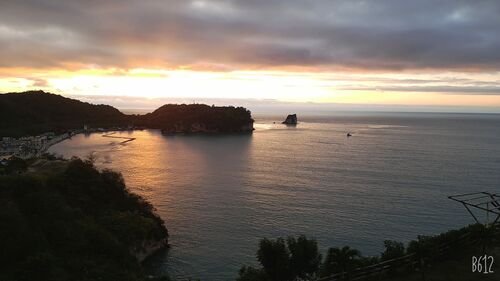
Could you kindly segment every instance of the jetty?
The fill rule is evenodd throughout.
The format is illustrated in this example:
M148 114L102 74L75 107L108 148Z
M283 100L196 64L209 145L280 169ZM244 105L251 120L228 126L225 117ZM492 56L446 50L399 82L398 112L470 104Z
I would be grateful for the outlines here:
M135 140L136 138L127 137L113 136L116 132L112 132L107 134L102 135L102 137L112 138L119 139L124 139L124 141L121 141L120 144L124 144L131 141Z

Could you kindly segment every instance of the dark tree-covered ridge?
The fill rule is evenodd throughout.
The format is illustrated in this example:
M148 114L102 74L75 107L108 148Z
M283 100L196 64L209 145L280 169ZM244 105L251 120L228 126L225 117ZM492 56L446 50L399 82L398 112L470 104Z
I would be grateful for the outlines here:
M162 106L153 112L142 116L140 124L150 128L161 129L166 133L214 133L223 132L227 133L250 132L253 130L253 121L250 111L242 107L222 106L210 106L202 104L183 104L179 105L173 104L168 104Z
M29 92L0 94L0 136L11 136L34 135L50 131L55 132L81 128L86 124L96 127L123 126L129 122L129 117L110 105L96 105L41 91L27 91Z
M118 127L135 126L162 130L167 133L193 133L197 132L214 133L235 133L250 132L254 129L250 111L242 107L222 106L211 106L200 104L167 104L150 113L143 115L128 115L124 114L114 107L107 105L96 105L41 91L27 91L29 92L0 94L0 136L12 136L16 137L28 135L35 135L47 132L64 132L70 130L83 129L84 125L93 128L102 128L106 129Z
M0 265L0 280L9 281L35 280L68 281L80 280L139 281L147 279L136 256L145 242L154 242L163 246L167 244L168 233L163 221L155 213L152 205L139 196L128 191L120 174L109 170L98 171L91 162L78 159L68 161L60 160L46 164L63 166L59 170L47 173L33 172L0 176Z

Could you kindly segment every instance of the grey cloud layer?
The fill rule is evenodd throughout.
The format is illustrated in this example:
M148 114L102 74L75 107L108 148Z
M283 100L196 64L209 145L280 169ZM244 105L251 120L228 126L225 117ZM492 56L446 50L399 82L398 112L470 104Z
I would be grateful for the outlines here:
M318 66L330 68L345 67L372 69L453 69L500 70L500 1L421 0L417 1L385 0L378 1L330 0L307 1L303 0L221 0L217 1L157 0L62 1L54 0L3 0L0 7L0 66L21 66L40 67L55 66L70 62L104 66L129 67L139 62L168 66L207 64L225 65L229 68L297 66Z

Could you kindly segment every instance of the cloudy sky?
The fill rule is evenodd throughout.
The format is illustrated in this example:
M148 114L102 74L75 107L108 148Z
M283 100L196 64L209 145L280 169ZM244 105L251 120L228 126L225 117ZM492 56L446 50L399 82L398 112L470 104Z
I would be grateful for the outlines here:
M461 1L457 0L408 1L396 0L365 1L347 0L196 0L89 0L85 1L61 0L2 0L0 7L0 92L41 89L69 95L157 98L173 97L193 98L270 99L289 102L447 106L500 108L500 0Z

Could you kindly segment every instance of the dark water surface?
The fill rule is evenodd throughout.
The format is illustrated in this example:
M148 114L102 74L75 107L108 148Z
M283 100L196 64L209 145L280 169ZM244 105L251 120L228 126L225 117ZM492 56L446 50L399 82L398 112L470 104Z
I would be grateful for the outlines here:
M448 195L478 191L500 192L500 116L467 114L371 114L367 113L326 117L302 117L298 127L288 127L278 124L281 118L257 117L256 131L251 135L199 136L164 136L153 130L118 133L114 136L133 137L137 139L122 145L119 139L104 138L101 134L79 135L52 147L50 151L67 156L84 156L93 151L98 158L97 166L111 168L122 172L130 188L150 200L164 219L171 234L169 251L154 258L149 265L153 272L166 272L177 278L194 277L203 280L234 280L241 265L255 263L255 252L260 238L304 234L316 238L323 252L329 246L349 245L357 248L367 255L375 255L382 251L384 239L407 241L421 234L434 234L471 223L472 219L462 207L447 199ZM350 132L354 135L347 139L346 132Z

